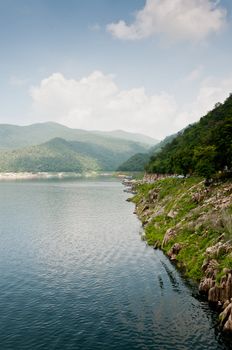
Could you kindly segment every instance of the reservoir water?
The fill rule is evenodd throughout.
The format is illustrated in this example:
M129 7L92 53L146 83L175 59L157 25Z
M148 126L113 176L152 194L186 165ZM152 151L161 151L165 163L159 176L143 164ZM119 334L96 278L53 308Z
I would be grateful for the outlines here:
M224 339L216 329L217 318L206 302L199 299L194 288L186 283L175 268L163 254L148 247L140 238L141 224L133 213L134 205L125 201L127 197L120 182L112 179L96 180L36 181L0 182L0 350L47 349L61 349L106 350L117 349L198 350L230 349L229 340Z

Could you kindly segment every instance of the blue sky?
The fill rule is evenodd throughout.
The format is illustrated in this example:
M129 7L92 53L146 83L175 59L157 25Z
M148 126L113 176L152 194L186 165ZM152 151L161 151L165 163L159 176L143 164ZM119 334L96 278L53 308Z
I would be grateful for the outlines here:
M118 129L145 133L157 138L161 138L180 129L197 120L219 101L223 101L232 90L232 2L228 0L215 1L206 0L43 0L0 0L0 46L1 50L0 67L0 91L1 95L0 116L0 123L18 124L22 125L52 120L76 128L109 130Z

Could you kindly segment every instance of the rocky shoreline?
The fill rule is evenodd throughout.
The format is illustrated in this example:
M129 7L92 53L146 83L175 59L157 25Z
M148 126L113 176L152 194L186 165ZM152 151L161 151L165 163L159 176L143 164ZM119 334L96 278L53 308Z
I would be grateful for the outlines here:
M226 332L232 333L232 185L231 181L214 184L206 188L203 179L183 179L172 177L158 177L154 175L146 175L143 180L127 182L126 185L131 187L131 193L136 194L128 200L136 204L135 211L144 226L144 239L156 249L162 249L167 256L180 268L184 271L185 275L199 283L199 293L205 295L208 301L217 307L220 313L219 317L221 329Z

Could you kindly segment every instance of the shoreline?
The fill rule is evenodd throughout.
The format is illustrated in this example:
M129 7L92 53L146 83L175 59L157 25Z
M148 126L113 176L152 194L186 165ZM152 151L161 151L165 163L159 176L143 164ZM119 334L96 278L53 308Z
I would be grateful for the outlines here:
M154 177L154 181L145 177L142 181L131 182L131 192L133 196L127 199L135 204L135 213L143 224L144 232L141 238L155 249L161 249L182 273L187 278L197 283L199 287L199 293L207 299L209 303L215 307L219 313L219 320L220 328L225 332L232 334L232 236L231 227L232 221L231 217L232 201L232 181L213 185L209 188L205 188L203 179L197 178L184 179L169 177L158 179Z
M84 173L66 172L14 172L9 172L5 173L0 173L0 181L8 181L21 180L52 179L69 179L75 178L73 179L84 178L88 178L101 176L102 177L109 177L116 176L118 175L114 172L88 172Z

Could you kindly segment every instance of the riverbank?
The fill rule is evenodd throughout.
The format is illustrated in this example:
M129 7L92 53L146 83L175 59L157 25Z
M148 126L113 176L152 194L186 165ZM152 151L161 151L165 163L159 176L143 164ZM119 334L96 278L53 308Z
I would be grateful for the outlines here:
M231 181L216 184L206 187L202 178L191 178L185 179L175 178L157 179L154 183L140 183L136 185L137 194L131 199L136 205L135 211L144 226L144 239L156 249L160 248L184 273L187 277L199 282L199 291L207 297L208 301L216 305L221 312L220 317L221 328L225 331L232 332L232 185Z

